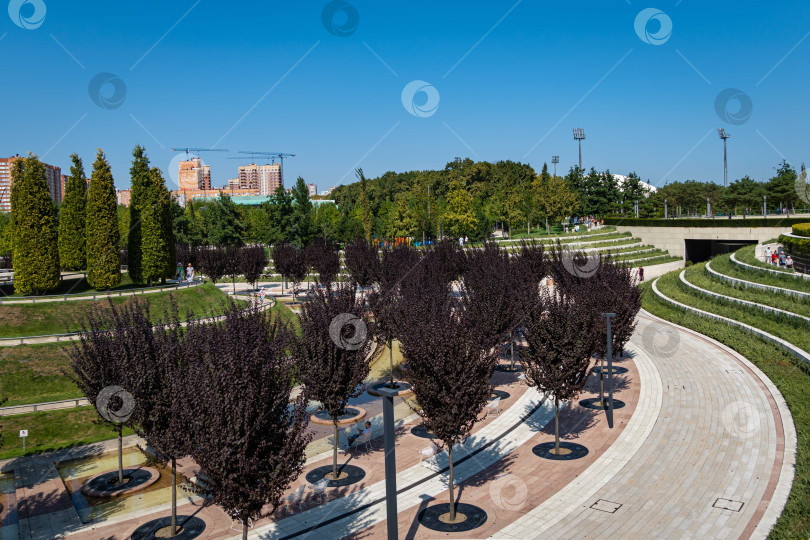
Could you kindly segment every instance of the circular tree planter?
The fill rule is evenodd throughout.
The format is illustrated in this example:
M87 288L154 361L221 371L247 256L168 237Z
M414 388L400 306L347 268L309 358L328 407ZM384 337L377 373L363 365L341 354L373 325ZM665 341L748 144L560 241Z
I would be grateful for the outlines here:
M629 370L626 368L614 365L611 370L605 369L604 371L606 374L610 374L612 370L612 375L613 374L623 374L628 372ZM602 373L602 369L600 365L593 368L593 373L598 374Z
M511 394L505 391L501 390L493 390L490 394L489 401L494 401L494 400L499 398L503 400L508 399L511 395Z
M483 525L486 521L488 517L486 511L479 507L470 504L462 503L456 503L456 519L453 523L449 520L450 514L450 503L444 503L429 507L421 511L418 516L419 522L424 526L432 530L449 533L470 531Z
M310 484L315 484L326 478L330 479L327 486L331 488L348 486L359 482L365 477L366 473L362 468L352 465L347 464L338 467L338 474L339 478L335 480L330 477L334 467L330 465L322 466L312 470L305 477Z
M587 448L579 444L562 441L559 443L561 454L554 453L555 443L552 441L546 443L538 444L532 448L532 452L536 455L545 459L556 460L572 460L579 459L586 456L589 452Z
M510 363L504 364L499 364L495 367L497 372L510 373L519 373L523 371L523 366L516 362L513 369Z
M579 401L579 405L584 408L598 410L605 410L608 408L602 405L599 398L590 398ZM619 409L625 407L626 404L622 401L614 398L613 401L613 409ZM608 402L607 398L603 401Z
M171 516L168 516L150 521L138 527L132 534L130 538L133 540L150 540L170 537ZM206 525L204 521L197 517L193 516L177 515L177 524L180 530L173 538L176 540L190 540L199 536L204 532Z
M396 392L396 397L404 398L413 395L413 392L410 384L403 381L396 381L395 379L393 388L388 381L375 384L368 388L368 393L373 396L378 397L382 397L378 390L382 388L390 389Z
M124 469L124 484L118 484L118 470L109 471L95 476L86 481L81 487L81 491L86 497L105 498L125 496L147 488L159 480L160 474L156 469L149 467L141 467L136 469L132 468Z
M423 424L415 425L411 430L411 434L421 438L431 439L435 439L438 437L434 433L427 430Z
M366 411L359 407L346 407L343 412L338 418L338 426L349 425L363 420L366 416ZM319 410L311 415L310 419L312 423L319 425L324 425L333 426L333 420L326 410Z

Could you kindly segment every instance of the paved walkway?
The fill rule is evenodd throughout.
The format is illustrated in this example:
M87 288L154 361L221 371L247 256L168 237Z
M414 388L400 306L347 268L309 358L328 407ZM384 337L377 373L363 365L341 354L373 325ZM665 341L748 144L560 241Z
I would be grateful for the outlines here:
M613 429L607 425L603 413L584 409L571 402L561 412L561 429L565 438L585 445L591 452L581 460L557 462L540 459L530 451L535 444L552 440L553 411L542 395L517 383L512 375L497 373L496 386L509 392L502 415L481 420L467 444L455 451L459 501L480 506L489 514L485 525L472 531L449 535L428 530L415 519L424 507L447 500L446 453L420 465L418 451L430 443L410 433L413 422L400 424L397 434L399 538L546 538L644 537L764 538L782 510L792 483L796 437L789 411L777 389L752 364L724 346L692 332L658 320L643 312L626 357L618 362L629 371L621 376L617 396L628 405L616 411ZM288 516L282 509L255 524L251 538L386 538L381 440L370 451L340 458L365 469L366 477L359 485L333 490L331 500L324 505L308 496L305 509ZM75 539L127 538L139 524L167 513L166 504L78 528L52 474L41 475L56 512L38 514L40 523L69 523ZM239 538L227 516L217 508L202 508L199 498L183 497L180 513L194 512L208 523L203 538ZM331 461L326 455L315 455L308 461L306 471ZM596 376L592 376L584 398L596 395ZM20 539L40 538L19 527ZM194 464L183 463L184 473L192 475ZM39 459L40 469L48 471L47 459ZM3 537L16 538L4 526ZM17 498L27 497L18 487Z

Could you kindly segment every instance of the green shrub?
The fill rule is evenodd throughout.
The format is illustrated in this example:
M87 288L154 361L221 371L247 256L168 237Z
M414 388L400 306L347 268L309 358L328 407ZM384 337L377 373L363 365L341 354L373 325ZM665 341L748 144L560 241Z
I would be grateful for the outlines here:
M794 224L792 227L793 234L797 236L810 237L810 223L802 223L800 224Z
M779 240L788 253L792 255L799 255L806 256L810 255L810 238L798 238L782 235Z

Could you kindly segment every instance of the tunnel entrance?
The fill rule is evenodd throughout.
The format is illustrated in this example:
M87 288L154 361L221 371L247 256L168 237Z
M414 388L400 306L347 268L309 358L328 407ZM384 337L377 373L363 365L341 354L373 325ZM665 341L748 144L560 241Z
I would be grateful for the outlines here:
M685 260L695 263L703 262L709 260L712 256L733 252L742 247L748 245L757 244L756 240L688 240L685 241Z

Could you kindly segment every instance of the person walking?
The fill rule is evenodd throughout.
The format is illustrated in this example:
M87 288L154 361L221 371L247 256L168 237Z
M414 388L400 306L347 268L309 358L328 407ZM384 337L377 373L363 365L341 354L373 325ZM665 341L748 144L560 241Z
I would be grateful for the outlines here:
M177 262L176 271L176 278L175 278L178 282L182 280L181 276L183 273L183 266L181 262Z
M642 282L644 281L644 269L643 267L639 267L638 271L639 281Z
M771 261L771 249L769 245L765 250L765 261L766 263L770 263Z
M260 299L260 303L263 305L265 298L266 294L266 290L263 288L261 288L259 295Z
M786 259L785 264L786 268L793 269L794 267L794 263L792 258L789 254Z
M778 256L776 250L773 250L771 254L771 264L773 265L777 265Z
M786 255L784 251L785 250L781 250L778 255L779 259L779 265L781 266L785 266L786 264Z
M187 279L189 283L193 282L194 276L194 269L191 264L192 263L188 263L186 271Z

